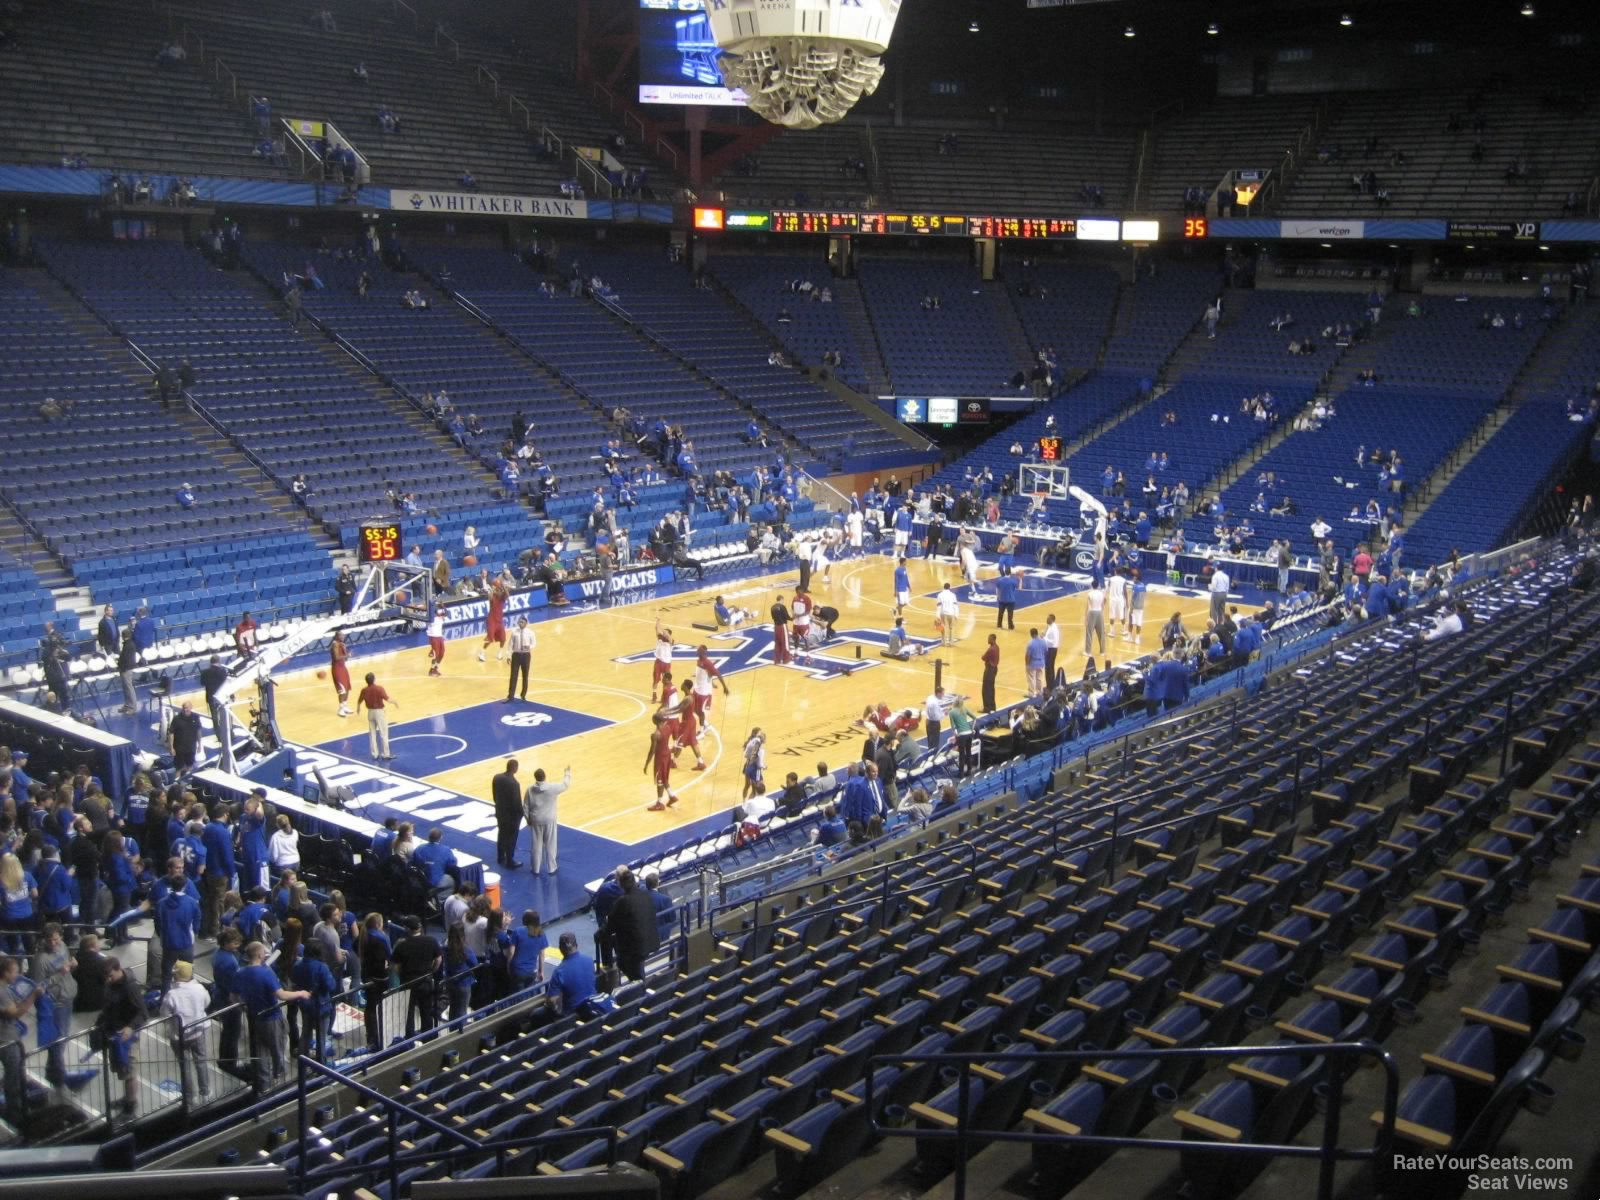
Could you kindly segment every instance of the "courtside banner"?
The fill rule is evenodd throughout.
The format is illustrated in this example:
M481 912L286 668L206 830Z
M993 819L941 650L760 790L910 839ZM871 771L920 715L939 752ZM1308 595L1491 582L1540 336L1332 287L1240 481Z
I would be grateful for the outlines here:
M1365 238L1365 222L1361 220L1341 220L1323 221L1301 220L1285 220L1281 222L1280 237L1287 239L1356 240Z
M447 192L418 189L390 189L389 204L391 210L452 215L513 216L579 220L586 220L589 216L587 200L470 192Z
M487 622L489 603L487 596L472 596L443 601L438 607L447 629L474 624L482 626ZM618 570L613 574L612 593L619 595L673 581L675 572L670 565L656 565ZM548 606L548 600L544 584L512 591L507 598L505 613L509 623L516 615ZM573 601L597 599L603 595L606 583L601 577L563 580L563 589L568 599Z

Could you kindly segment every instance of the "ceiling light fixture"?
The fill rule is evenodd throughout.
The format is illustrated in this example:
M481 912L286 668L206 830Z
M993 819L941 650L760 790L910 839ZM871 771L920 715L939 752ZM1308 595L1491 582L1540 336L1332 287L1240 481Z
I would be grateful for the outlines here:
M1217 36L1220 32L1220 27L1216 22L1212 22L1207 25L1206 32L1208 36Z
M975 19L969 22L968 28L968 32L975 34L981 32L981 27L979 21Z
M1131 24L1125 28L1123 35L1126 38L1134 38L1136 35L1136 30Z
M1524 2L1520 9L1520 13L1523 17L1532 18L1536 15L1533 3L1529 2Z
M1353 25L1354 21L1352 15L1348 12L1342 14L1339 20L1339 24L1343 27L1349 27Z

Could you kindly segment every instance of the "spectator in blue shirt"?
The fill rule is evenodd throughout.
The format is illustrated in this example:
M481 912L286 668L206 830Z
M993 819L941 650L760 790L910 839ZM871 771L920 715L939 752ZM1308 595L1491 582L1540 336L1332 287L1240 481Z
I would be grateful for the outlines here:
M241 1015L236 1004L236 977L240 967L239 952L245 941L237 927L222 927L217 936L217 949L212 958L213 995L210 1009L212 1013L222 1013L219 1023L218 1063L223 1072L232 1073L237 1064Z
M183 860L186 876L192 882L197 882L204 878L208 856L204 841L205 824L195 819L184 826L184 834L173 842L172 853Z
M307 995L300 1002L302 1038L301 1049L311 1053L320 1060L326 1061L331 1038L335 996L338 990L338 984L324 957L324 946L312 939L304 945L301 958L293 965L290 974L291 986Z
M453 851L442 844L443 832L441 827L435 827L430 830L427 841L413 852L412 861L423 868L430 887L438 888L444 885L444 879L447 874L453 877L458 876L460 869ZM453 892L453 882L450 886Z
M200 907L198 901L186 891L186 883L181 875L169 875L166 892L154 906L154 922L161 941L161 973L159 987L163 996L171 984L173 967L180 961L193 962L195 935L200 919Z
M561 935L558 946L563 959L551 974L550 995L557 999L561 1012L576 1012L595 992L595 969L593 960L578 949L578 941L575 934L568 932Z
M246 901L234 923L246 941L266 940L267 932L266 928L271 912L265 890L258 887L250 890L246 895Z
M39 895L38 906L46 922L66 923L70 921L73 898L72 878L69 869L61 863L59 846L47 842L42 849L40 862L34 873Z
M539 914L532 909L523 911L520 927L512 929L509 933L511 943L510 970L513 991L520 991L532 986L544 978L544 953L548 946L548 940L543 931Z
M243 964L234 977L234 989L244 1006L250 1025L250 1048L256 1064L256 1075L259 1092L267 1092L286 1073L288 1062L288 1041L286 1021L280 1002L296 1002L310 999L310 992L283 987L276 972L264 963L269 949L261 942L251 942L243 950Z
M386 817L382 828L372 836L370 851L371 858L376 864L384 861L390 856L397 835L398 819L394 817Z
M218 928L221 898L231 886L235 871L232 828L226 823L227 809L220 803L213 807L210 821L203 827L202 840L206 858L206 872L203 878L201 936L215 938Z
M868 762L861 774L854 777L847 783L839 815L848 828L849 822L858 822L865 827L873 816L881 816L885 810L876 762Z
M816 828L816 844L825 847L843 843L847 837L847 825L838 815L838 810L834 804L830 803L823 809L823 818Z
M673 902L670 896L659 890L660 879L658 873L650 873L644 877L644 887L655 908L658 932L664 938L671 934L676 923L673 916Z
M0 921L6 928L14 930L32 926L37 910L38 890L34 877L24 869L20 860L14 853L0 854L0 887L3 891L3 907L0 911ZM19 954L24 952L21 936L17 934L8 934L6 939L12 953Z
M191 484L184 481L176 491L176 500L183 508L188 509L192 508L197 500Z
M119 915L131 908L133 891L136 883L132 860L125 848L124 836L119 831L110 831L103 840L100 863L100 874L112 894L112 917ZM90 880L80 880L80 897L89 901L93 896L93 890Z
M592 902L593 915L598 926L604 926L615 903L623 892L614 871L604 879L595 892Z

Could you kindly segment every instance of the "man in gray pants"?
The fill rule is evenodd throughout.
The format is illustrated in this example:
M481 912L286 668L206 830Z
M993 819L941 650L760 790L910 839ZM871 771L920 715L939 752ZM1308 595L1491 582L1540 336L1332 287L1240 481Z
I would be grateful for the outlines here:
M1084 641L1084 652L1086 656L1092 654L1092 640L1098 635L1099 652L1102 657L1106 654L1106 642L1104 612L1106 593L1104 586L1096 583L1091 586L1086 594L1087 606L1085 612ZM1045 680L1046 687L1051 686L1051 680Z
M557 850L557 797L571 785L572 773L569 765L565 771L562 782L558 784L548 782L543 768L534 771L534 784L528 788L524 798L525 814L531 833L530 864L533 873L538 874L547 864L550 874L558 871Z

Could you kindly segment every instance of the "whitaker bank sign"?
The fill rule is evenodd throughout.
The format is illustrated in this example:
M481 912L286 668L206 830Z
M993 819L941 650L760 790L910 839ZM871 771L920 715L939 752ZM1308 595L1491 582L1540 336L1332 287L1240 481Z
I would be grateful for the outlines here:
M389 194L391 210L434 214L498 216L585 220L588 216L586 200L492 194L472 192L443 192L409 189L392 189Z

